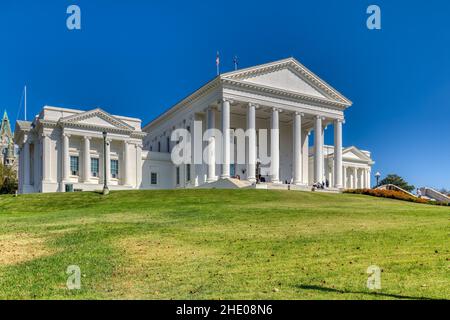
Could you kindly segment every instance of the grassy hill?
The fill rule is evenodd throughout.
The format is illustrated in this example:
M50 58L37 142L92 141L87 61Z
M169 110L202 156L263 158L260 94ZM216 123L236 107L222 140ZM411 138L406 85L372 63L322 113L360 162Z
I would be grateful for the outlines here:
M345 299L450 298L449 273L450 256L449 235L450 208L404 202L359 195L257 190L174 190L170 191L134 191L114 192L105 197L95 193L85 193L26 195L17 197L0 196L0 298L69 299L74 298L219 299ZM382 289L375 293L366 288L366 270L371 264L382 268ZM79 265L82 275L81 290L68 290L66 269L70 265Z

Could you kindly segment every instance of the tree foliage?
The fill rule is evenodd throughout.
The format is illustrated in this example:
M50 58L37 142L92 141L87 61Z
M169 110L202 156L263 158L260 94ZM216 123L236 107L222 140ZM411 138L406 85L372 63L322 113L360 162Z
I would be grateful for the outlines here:
M10 194L15 193L18 187L17 175L15 170L14 169L10 167L0 163L0 194Z
M410 185L401 177L395 174L389 174L383 179L379 182L379 185L383 185L390 184L395 185L405 190L410 192L414 190L415 188L415 186L414 185Z

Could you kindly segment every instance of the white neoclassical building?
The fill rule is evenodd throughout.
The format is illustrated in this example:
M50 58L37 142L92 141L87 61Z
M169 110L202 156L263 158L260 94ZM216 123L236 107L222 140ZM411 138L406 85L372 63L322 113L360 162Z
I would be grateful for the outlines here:
M17 121L14 141L19 147L19 189L20 193L65 191L72 188L78 190L99 190L103 184L103 173L105 167L107 182L111 189L162 189L196 187L220 187L225 180L238 187L256 187L255 180L264 181L266 186L284 186L306 188L317 182L323 183L333 190L370 187L371 167L373 163L370 152L353 147L343 147L342 127L345 121L344 111L353 103L293 58L221 74L147 124L141 130L141 120L127 117L111 115L100 109L85 111L45 106L32 122ZM185 129L196 142L200 136L200 156L193 148L187 163L175 164L171 159L171 153L180 141L175 139L173 133L179 129ZM239 161L236 142L238 129L245 130L245 155ZM201 139L207 129L217 129L228 134ZM324 145L324 135L332 135L333 145ZM263 150L263 130L267 131L267 150ZM261 164L262 154L267 154L271 162ZM104 147L103 135L105 131L107 142Z

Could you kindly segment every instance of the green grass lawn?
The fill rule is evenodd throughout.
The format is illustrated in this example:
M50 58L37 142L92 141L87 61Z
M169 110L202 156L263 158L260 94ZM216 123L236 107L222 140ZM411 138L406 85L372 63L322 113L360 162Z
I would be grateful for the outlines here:
M413 298L450 299L450 208L356 195L264 190L173 190L169 191L133 191L113 192L105 197L95 193L41 194L18 196L0 196L0 298L7 299L208 299L408 299ZM366 289L367 269L371 264L382 268L381 289L375 292ZM81 290L68 290L66 269L70 264L81 267Z

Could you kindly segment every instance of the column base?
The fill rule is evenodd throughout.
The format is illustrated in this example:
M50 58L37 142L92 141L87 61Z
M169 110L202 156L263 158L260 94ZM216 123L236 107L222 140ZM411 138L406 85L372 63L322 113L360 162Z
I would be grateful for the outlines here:
M220 177L221 179L225 179L230 178L230 175L221 175Z
M253 178L247 178L247 182L248 181L252 183L256 183L256 178L255 178L251 177Z
M218 179L217 177L212 177L214 178L207 178L206 181L208 183L216 182Z

